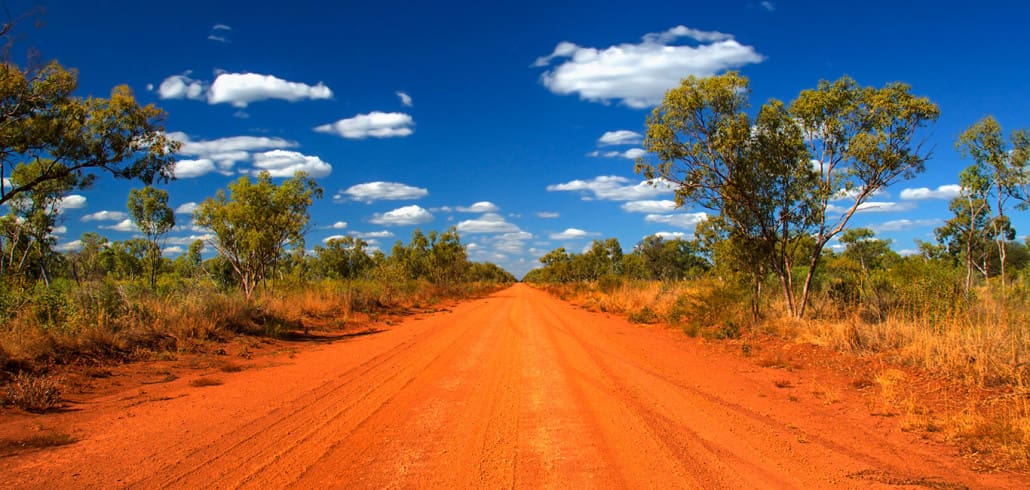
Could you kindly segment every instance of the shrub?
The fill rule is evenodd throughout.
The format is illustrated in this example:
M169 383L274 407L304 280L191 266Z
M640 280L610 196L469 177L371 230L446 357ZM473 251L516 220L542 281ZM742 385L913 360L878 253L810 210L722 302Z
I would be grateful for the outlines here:
M658 318L657 314L648 306L645 306L636 312L631 313L628 317L629 321L636 323L648 324L657 322Z
M41 413L58 406L61 396L60 381L57 377L48 375L36 375L23 372L17 375L7 387L3 401L5 405L10 404L31 412Z

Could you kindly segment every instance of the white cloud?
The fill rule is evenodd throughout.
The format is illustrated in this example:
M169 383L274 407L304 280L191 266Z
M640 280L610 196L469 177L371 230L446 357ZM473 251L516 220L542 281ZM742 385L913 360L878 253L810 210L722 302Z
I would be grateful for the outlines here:
M574 228L568 228L562 232L549 234L549 238L553 240L564 240L579 239L599 235L599 233L586 231Z
M286 100L292 102L304 99L318 100L332 98L332 92L327 86L320 82L314 86L303 83L287 81L274 76L251 73L223 73L217 76L208 91L207 98L208 104L228 103L237 108L243 108L252 102L273 99Z
M322 239L322 243L327 243L332 240L341 240L347 237L344 235L332 235Z
M166 78L158 85L158 94L161 99L179 99L204 100L207 88L205 83L201 81L195 80L189 77L189 71L185 74L181 75L173 75Z
M386 113L375 111L368 114L359 114L353 117L340 120L334 123L317 126L314 131L338 135L344 138L352 139L400 137L405 137L413 134L413 119L410 115L403 113Z
M180 205L174 210L175 214L192 214L198 206L198 203L190 201L192 202L187 202Z
M338 221L331 225L332 230L333 229L343 229L347 227L348 223L343 221Z
M265 150L291 148L298 146L297 142L275 137L253 136L235 136L203 141L192 141L187 134L180 132L171 132L166 135L171 139L182 143L179 153L184 155L205 157L215 160L231 159L237 161L245 160L250 152Z
M460 206L456 207L456 211L464 213L493 213L498 211L500 209L494 204L487 201L479 201L467 207Z
M297 147L297 143L282 138L257 136L236 136L204 141L193 141L183 132L171 132L166 136L181 143L179 154L197 157L199 158L180 160L176 163L175 173L178 178L193 178L216 172L226 175L231 175L233 167L239 162L251 159L251 153L257 151Z
M620 176L599 176L589 180L575 180L565 183L546 186L548 191L567 191L580 192L584 200L594 199L624 201L642 200L674 192L671 184L665 181L655 181L656 185L652 185L646 181L642 181L636 184L630 184L631 180Z
M584 100L602 102L617 100L630 107L645 108L660 103L666 91L679 85L681 80L690 75L701 77L711 76L725 70L763 61L764 57L758 54L753 47L740 44L729 34L692 29L681 25L660 33L651 33L644 36L639 44L622 44L602 48L582 47L570 42L559 43L551 54L537 59L533 66L548 66L556 59L562 60L559 64L541 75L541 82L552 92L560 95L577 94ZM692 40L694 45L672 44L680 38Z
M138 228L134 222L130 219L125 219L114 225L108 225L100 226L100 228L123 232L129 232L138 231Z
M537 217L545 219L553 219L558 218L560 217L560 213L556 212L537 212L536 215Z
M380 230L382 231L364 232L351 232L350 234L356 237L368 240L368 239L385 238L389 238L394 236L394 234L387 230Z
M403 106L408 107L412 107L413 103L412 99L410 95L403 91L397 91L396 94L400 100Z
M217 168L212 160L205 158L195 159L178 160L175 164L174 173L177 178L193 178L202 176L214 172Z
M643 135L634 131L626 130L606 131L599 139L597 143L600 146L626 145L642 143Z
M657 232L652 235L657 236L665 240L687 239L690 235L686 233L682 232Z
M521 231L518 226L508 222L500 215L493 213L487 213L478 218L459 222L457 227L458 232L471 234L476 233L508 233Z
M268 171L272 177L291 177L298 171L306 172L311 178L321 178L329 175L332 169L331 165L325 162L318 157L305 155L295 151L279 150L274 150L253 155L253 164L255 169L250 172L255 175L262 171Z
M503 234L492 239L489 242L496 251L508 254L515 255L522 254L525 247L525 242L533 238L533 235L524 231L518 231Z
M401 207L385 213L376 213L370 221L375 224L386 225L411 225L424 223L433 220L433 215L423 208L417 205L411 205L409 206Z
M622 204L621 207L624 211L631 212L654 213L666 213L676 209L675 201L669 200L644 200L642 201L633 201Z
M67 227L63 225L58 225L60 226L57 226L52 229L52 233L55 235L61 235L67 233Z
M81 240L76 240L69 242L60 244L55 246L54 249L59 252L70 252L79 250L82 248L82 244Z
M697 212L695 213L657 214L650 214L645 217L645 221L651 223L660 223L686 229L694 229L698 223L705 220L708 216L706 212Z
M126 219L128 217L127 213L118 211L110 211L105 210L86 215L81 218L81 221L118 221Z
M428 190L400 183L376 181L374 182L358 184L338 193L334 196L334 200L341 201L348 198L357 201L363 201L367 203L378 200L401 200L418 199L428 195Z
M165 239L165 242L170 245L191 245L195 240L210 241L216 237L212 234L209 233L201 235L195 235L175 237L169 237Z
M223 24L215 24L211 29L207 39L223 43L228 43L230 42L227 36L228 32L232 30L230 26Z
M75 194L71 194L62 198L59 208L63 210L64 209L77 209L85 207L87 200L84 196Z
M961 186L956 184L938 186L935 190L926 187L916 188L909 188L902 190L900 196L902 200L916 200L939 199L951 199L959 196L961 192Z
M905 219L899 219L871 225L868 227L877 233L900 231L913 229L911 228L936 226L944 222L940 219L919 219L915 220Z
M182 254L187 250L180 246L170 246L162 249L162 255L167 256L174 256Z
M770 12L775 11L775 5L772 1L766 0L764 0L760 2L761 7L766 10Z
M640 148L632 148L624 151L606 151L608 152L595 151L588 153L588 156L594 157L617 158L623 158L633 160L642 157L648 153Z

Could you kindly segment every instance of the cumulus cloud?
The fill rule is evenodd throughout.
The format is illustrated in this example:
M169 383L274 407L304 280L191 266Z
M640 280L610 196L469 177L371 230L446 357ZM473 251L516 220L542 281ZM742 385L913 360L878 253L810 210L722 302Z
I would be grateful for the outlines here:
M553 240L564 240L579 239L599 235L599 233L586 231L574 228L568 228L560 233L553 233L549 235L549 238Z
M674 201L670 200L645 200L641 201L633 201L622 204L621 207L624 211L631 212L654 213L666 213L676 209L676 205Z
M411 205L409 206L401 207L385 213L376 213L370 221L375 224L391 226L420 224L433 220L433 215L423 208L417 205Z
M162 251L162 255L167 256L173 256L181 254L187 250L180 246L171 246L169 247L165 247Z
M166 238L165 242L170 245L191 245L195 240L208 241L212 240L216 237L210 233L199 235L195 235L171 237Z
M111 211L103 210L83 216L80 221L118 221L126 219L128 217L127 213L118 211Z
M654 233L653 235L666 240L687 239L690 235L686 233L682 232L663 232Z
M606 131L598 140L597 144L600 146L606 146L640 144L643 140L643 135L634 131L626 130Z
M632 148L624 151L609 151L603 152L595 150L587 155L593 157L618 158L623 158L631 160L637 159L646 155L646 151L640 148Z
M161 99L179 99L204 100L206 96L207 86L204 82L190 78L188 72L181 75L173 75L166 78L158 85L158 94Z
M323 161L319 157L306 155L298 152L285 150L273 150L252 155L255 169L249 172L256 175L262 171L268 171L272 177L291 177L298 171L306 172L311 178L321 178L329 175L332 169L331 165Z
M238 162L245 161L251 158L252 152L276 149L292 148L298 146L296 142L290 141L282 138L257 136L235 136L203 141L193 141L183 132L172 132L167 135L170 139L181 142L181 147L178 153L197 158L180 160L176 164L175 175L180 178L193 178L216 172L226 175L231 175L234 167Z
M516 231L502 234L487 241L495 251L507 254L514 255L522 254L525 247L525 242L533 238L533 234L523 231Z
M176 178L196 178L216 171L217 168L212 160L205 158L200 159L186 159L177 161L175 165L174 171Z
M387 238L393 237L395 235L393 233L387 230L380 230L382 231L362 232L351 232L350 234L356 237L368 240L368 239Z
M458 232L471 234L478 233L504 233L517 232L521 231L518 226L506 221L505 218L495 213L488 213L478 218L459 222L457 226Z
M138 231L138 228L134 222L130 219L125 219L114 225L100 226L100 228L114 230L112 231L129 232Z
M902 200L917 200L940 199L952 199L959 196L962 189L960 185L954 184L940 186L935 189L931 189L926 187L916 188L909 188L902 190L900 196Z
M349 223L342 221L338 221L331 225L330 228L335 229L343 229L347 227Z
M498 206L488 201L479 201L467 207L461 206L455 207L456 211L464 213L493 213L499 210Z
M698 223L705 220L708 216L706 212L697 212L695 213L657 214L650 214L645 217L645 221L651 223L659 223L686 229L694 229Z
M413 101L410 95L403 91L397 91L396 94L400 101L403 106L408 107L413 107Z
M665 181L655 181L653 185L646 180L632 185L631 180L620 176L599 176L589 180L575 180L565 183L546 186L548 191L564 191L579 192L584 200L598 199L603 200L628 201L643 200L674 192L671 184Z
M180 205L174 210L175 214L192 214L198 206L198 203L190 201L192 202L187 202Z
M334 123L322 125L313 129L317 132L335 134L344 138L351 139L403 137L413 134L413 117L407 114L395 112L389 113L375 111L368 114L359 114L350 118L338 120Z
M161 99L180 99L205 100L210 104L227 103L238 108L244 108L252 102L274 99L285 100L292 102L305 99L315 100L332 98L332 91L321 82L315 85L289 81L270 75L251 73L220 73L212 83L191 79L188 72L186 74L169 76L158 86L158 93Z
M296 142L276 137L252 136L235 136L203 141L194 141L186 134L182 132L171 132L166 135L171 139L182 143L179 153L184 155L208 157L220 161L219 155L225 158L232 158L238 161L246 159L249 152L275 149L292 148L298 146Z
M869 228L877 233L890 232L909 230L913 228L936 226L943 223L943 219L918 219L914 220L906 219L900 219L898 220L893 220L882 223L870 225Z
M54 247L55 250L59 252L70 252L79 250L82 248L82 244L81 240L75 240L70 242L59 244Z
M321 82L313 86L304 83L287 81L271 75L267 75L251 73L222 73L217 77L208 90L207 99L209 104L228 103L237 108L244 108L251 102L273 99L286 100L292 102L304 99L318 100L332 98L332 91Z
M428 195L428 189L416 187L400 183L376 181L374 182L358 184L351 187L338 193L334 196L334 200L338 202L347 199L369 203L378 200L402 200L419 199Z
M341 240L347 237L344 235L340 235L336 234L338 235L332 235L322 239L323 244L324 243L328 243L329 241L336 240Z
M59 208L63 210L64 209L77 209L85 207L87 200L85 196L75 194L71 194L62 198Z
M560 213L556 212L549 212L544 211L540 212L537 212L536 215L538 218L549 219L555 219L560 217Z
M541 67L550 66L556 59L561 62L541 75L541 82L553 93L562 95L577 94L584 100L606 103L615 100L634 108L646 108L660 103L666 91L680 84L681 80L690 75L705 77L727 70L763 61L764 57L756 52L753 47L740 44L731 35L719 32L697 30L680 25L661 33L646 34L639 43L614 45L606 48L583 47L567 41L559 43L551 54L537 59L533 66ZM692 42L680 43L684 39Z

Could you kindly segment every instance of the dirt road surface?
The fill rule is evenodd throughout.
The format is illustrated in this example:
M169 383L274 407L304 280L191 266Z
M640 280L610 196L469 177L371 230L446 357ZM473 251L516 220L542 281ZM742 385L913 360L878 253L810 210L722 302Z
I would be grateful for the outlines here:
M309 349L278 365L225 375L221 386L195 387L182 380L150 389L147 398L128 403L124 394L89 401L68 414L49 415L80 441L70 445L0 458L0 485L9 488L155 487L346 488L899 488L1025 487L1029 482L1017 475L973 473L952 449L923 441L847 398L829 404L805 392L806 374L762 368L668 329L631 324L610 315L587 312L521 284L485 298L464 303L450 311L411 318L384 331Z

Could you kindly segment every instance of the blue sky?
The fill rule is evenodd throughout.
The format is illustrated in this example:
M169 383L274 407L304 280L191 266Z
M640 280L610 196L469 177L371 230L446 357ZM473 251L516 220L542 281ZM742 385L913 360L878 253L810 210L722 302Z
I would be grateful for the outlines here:
M286 175L301 167L316 176L326 195L312 206L308 248L333 235L358 234L387 252L397 238L406 241L415 227L441 230L457 225L473 259L493 261L520 275L537 264L536 258L559 245L580 252L593 238L617 237L627 251L643 237L652 233L691 234L699 209L668 209L671 193L646 188L632 169L648 109L680 78L737 69L751 79L755 107L771 97L790 101L801 90L846 74L867 86L902 80L941 106L941 120L921 135L934 150L926 172L875 197L882 205L853 219L854 225L874 227L900 251L915 249L914 239L932 240L932 229L944 218L963 162L953 147L958 133L988 113L998 118L1006 132L1030 125L1030 87L1025 47L1030 45L1030 5L1018 1L968 4L917 1L823 2L760 1L615 3L603 2L198 2L187 0L173 3L114 1L45 3L44 27L21 26L21 43L80 71L80 95L106 96L116 84L128 84L142 103L155 103L167 111L166 130L185 143L178 168L179 179L167 185L173 207L184 211L242 175L265 168ZM116 241L135 236L124 212L128 191L140 184L105 179L65 203L60 243L67 250L84 231L98 231ZM183 213L166 246L172 256L206 232L191 226L189 214ZM1026 212L1014 219L1021 238L1030 228ZM29 2L8 2L11 12L30 8Z

